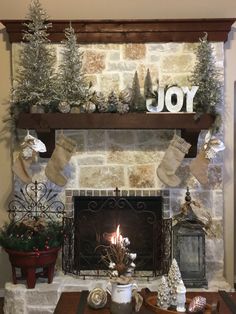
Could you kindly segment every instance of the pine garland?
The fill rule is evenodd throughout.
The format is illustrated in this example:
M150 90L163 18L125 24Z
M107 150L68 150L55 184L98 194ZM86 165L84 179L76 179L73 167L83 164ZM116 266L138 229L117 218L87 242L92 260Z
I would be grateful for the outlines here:
M24 251L26 252L38 250L46 250L52 248L59 247L62 245L63 237L63 231L62 224L58 222L54 221L49 222L44 224L40 223L38 219L34 221L16 223L12 221L8 224L5 224L0 231L0 245L5 248L12 249L18 251Z

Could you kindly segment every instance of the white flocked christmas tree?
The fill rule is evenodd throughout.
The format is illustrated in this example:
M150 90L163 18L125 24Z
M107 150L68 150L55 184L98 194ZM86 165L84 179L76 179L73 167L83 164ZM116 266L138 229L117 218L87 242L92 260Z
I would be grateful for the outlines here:
M176 259L173 259L172 262L171 266L168 273L168 284L170 291L170 304L174 306L176 306L177 302L177 287L181 280L182 280L180 271Z
M51 27L51 23L47 23L47 15L38 0L32 0L27 17L28 22L25 24L26 30L23 35L24 42L22 44L19 56L19 64L17 69L16 76L13 86L12 95L13 106L12 107L13 115L20 111L29 111L33 106L47 111L51 110L50 106L52 105L55 94L54 81L55 81L54 74L54 68L55 56L52 48L48 46L49 42L47 30Z
M80 107L86 100L88 96L89 89L86 85L84 74L82 70L82 61L83 55L79 48L74 28L70 25L69 27L65 29L65 34L66 40L63 41L62 57L61 62L59 66L58 81L58 86L57 90L59 102L59 110L63 112L63 108L68 108L68 110L74 107Z
M164 276L162 276L160 285L158 286L157 293L157 306L163 309L167 309L169 307L170 303L170 291L167 280L166 279Z

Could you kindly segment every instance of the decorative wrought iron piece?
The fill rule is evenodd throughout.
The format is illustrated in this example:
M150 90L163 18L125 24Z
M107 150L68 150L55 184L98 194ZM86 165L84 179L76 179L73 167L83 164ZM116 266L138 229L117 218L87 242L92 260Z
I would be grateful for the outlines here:
M9 202L8 209L8 213L10 219L16 222L26 219L30 219L35 220L41 218L50 220L63 218L65 211L65 207L63 203L57 199L57 194L52 189L48 189L45 183L35 181L26 185L25 187L20 189L19 193L15 194L13 200Z

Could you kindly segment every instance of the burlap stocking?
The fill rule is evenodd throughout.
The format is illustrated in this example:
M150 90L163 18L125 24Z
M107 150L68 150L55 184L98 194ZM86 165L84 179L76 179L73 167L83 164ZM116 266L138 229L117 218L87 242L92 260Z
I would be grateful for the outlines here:
M195 159L192 160L189 167L191 172L202 185L203 183L203 185L208 183L208 166L210 161L209 159L205 157L205 153L204 150L200 150L198 154Z
M36 157L36 152L34 152L32 157L25 159L21 152L19 154L12 167L13 172L25 183L28 184L31 182L32 182L32 178L30 174L30 166L33 161L35 161Z
M16 159L13 164L12 169L15 174L25 183L28 184L33 181L30 173L30 169L31 163L36 161L37 157L37 152L31 147L34 147L35 139L35 138L30 136L26 136L23 143L20 146L20 151L17 158Z
M49 180L59 186L63 186L67 183L67 179L62 173L63 170L66 165L70 160L71 157L75 151L76 146L76 142L73 140L61 134L56 144L56 146L50 159L45 169L45 173Z
M163 159L157 169L157 174L161 181L167 185L174 187L178 185L179 185L180 181L179 177L178 177L174 174L180 165L186 153L188 153L189 149L192 146L188 143L182 138L175 134L168 147Z

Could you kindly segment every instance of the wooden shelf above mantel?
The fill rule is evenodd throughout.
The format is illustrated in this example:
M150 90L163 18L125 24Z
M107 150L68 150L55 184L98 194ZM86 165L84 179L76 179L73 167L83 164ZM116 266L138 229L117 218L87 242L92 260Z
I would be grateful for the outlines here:
M55 147L55 130L60 129L150 129L181 129L181 136L187 140L192 146L189 153L186 157L192 157L196 156L197 150L197 143L199 134L202 129L208 129L214 121L214 117L209 114L202 115L198 120L194 120L194 113L161 113L156 113L158 114L146 113L130 113L122 115L115 113L88 113L74 114L50 113L38 114L22 113L20 114L16 124L17 128L28 129L35 129L39 138L47 145L47 152L41 157L50 157Z
M48 31L51 42L56 43L60 43L65 38L64 31L69 24L71 22L77 36L79 43L130 43L175 42L198 42L199 38L203 37L205 32L208 32L208 41L223 42L227 41L228 35L231 29L232 24L235 22L235 18L217 18L213 19L152 19L116 20L51 20L52 26ZM0 22L5 26L11 43L22 42L22 35L25 28L24 24L27 20L1 20Z

